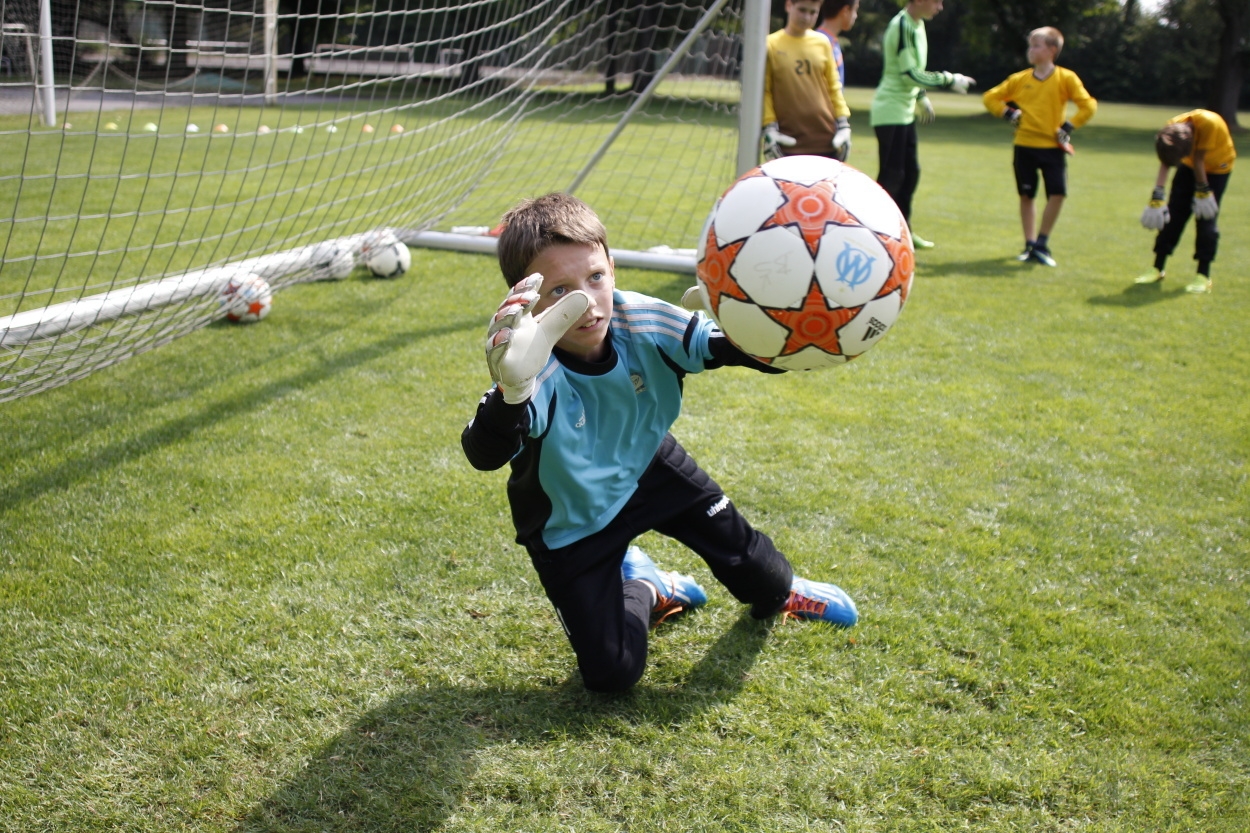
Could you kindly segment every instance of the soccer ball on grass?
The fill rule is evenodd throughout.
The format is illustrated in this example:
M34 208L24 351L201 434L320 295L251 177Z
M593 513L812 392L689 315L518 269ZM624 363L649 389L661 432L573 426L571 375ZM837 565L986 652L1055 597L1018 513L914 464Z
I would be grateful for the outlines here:
M914 251L908 226L892 199L876 182L852 167L825 157L789 156L768 162L740 177L719 199L705 224L697 252L697 280L704 305L733 344L764 363L790 370L809 370L844 364L874 346L896 321L910 290L914 269Z
M253 323L262 319L269 313L272 303L272 291L268 282L260 276L250 273L246 273L231 278L220 293L219 302L228 320L241 323Z
M393 278L404 274L411 265L411 253L407 246L403 243L391 232L386 232L367 242L362 249L363 260L374 275L385 278Z

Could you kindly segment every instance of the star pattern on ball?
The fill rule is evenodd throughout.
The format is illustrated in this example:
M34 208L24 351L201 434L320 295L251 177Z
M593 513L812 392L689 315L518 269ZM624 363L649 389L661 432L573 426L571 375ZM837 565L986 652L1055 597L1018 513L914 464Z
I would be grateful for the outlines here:
M723 294L742 301L749 301L748 297L730 274L730 268L745 242L740 240L721 247L713 229L709 229L706 244L706 249L700 273L709 297L712 314L719 314L720 299Z
M786 328L789 334L781 355L790 355L810 346L834 355L842 355L838 332L841 328L857 315L861 308L829 308L817 282L813 279L801 308L794 310L766 310L767 315Z
M812 256L817 254L827 223L855 223L854 218L841 206L834 201L835 183L829 180L822 180L810 185L787 181L778 180L776 184L785 200L765 226L786 226L797 229Z
M893 261L895 265L890 277L877 294L878 298L897 289L901 291L901 299L905 302L908 297L914 273L915 260L909 232L904 240L897 240L881 234L876 235L882 242Z

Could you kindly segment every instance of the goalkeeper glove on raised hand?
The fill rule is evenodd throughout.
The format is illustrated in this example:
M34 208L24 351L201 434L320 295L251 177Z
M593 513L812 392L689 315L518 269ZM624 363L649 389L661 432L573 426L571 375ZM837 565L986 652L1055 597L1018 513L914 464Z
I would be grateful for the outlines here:
M969 88L976 85L975 79L955 72L949 85L949 89L958 94L966 94Z
M546 364L556 343L579 321L589 307L590 297L583 291L570 292L537 316L531 315L531 309L538 300L543 278L537 272L515 285L492 318L486 340L486 359L492 379L499 387L505 401L511 404L521 404L531 398L536 377Z
M1196 183L1195 188L1195 194L1193 202L1193 212L1198 219L1205 220L1215 219L1219 211L1219 206L1211 189L1209 183Z
M778 124L774 122L763 126L764 157L767 161L779 158L783 155L781 147L792 147L798 142L795 138L780 132Z
M918 119L921 124L932 124L936 119L935 109L925 93L922 90L917 100L922 109Z
M839 117L836 122L836 130L832 140L832 145L837 156L840 161L844 161L848 158L851 146L851 129L849 123L849 119L845 117Z
M1164 200L1165 196L1164 188L1157 187L1152 190L1152 195L1147 207L1143 211L1141 217L1141 223L1144 228L1154 230L1162 230L1170 219L1170 212Z

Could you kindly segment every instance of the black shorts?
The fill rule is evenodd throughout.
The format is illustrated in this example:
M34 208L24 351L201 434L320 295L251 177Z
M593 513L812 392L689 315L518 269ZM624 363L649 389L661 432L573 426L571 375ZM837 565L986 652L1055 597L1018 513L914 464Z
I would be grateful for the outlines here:
M768 536L753 529L719 487L669 434L664 440L629 501L604 529L559 549L542 551L529 548L531 560L574 650L586 687L600 692L630 688L642 675L646 659L651 596L638 582L622 582L621 567L626 549L634 538L651 529L686 545L707 563L713 575L739 601L753 605L752 613L761 618L776 613L787 599L794 574L790 564Z
M1040 170L1047 196L1066 196L1066 155L1061 148L1036 148L1015 145L1013 164L1019 196L1031 198L1036 197Z

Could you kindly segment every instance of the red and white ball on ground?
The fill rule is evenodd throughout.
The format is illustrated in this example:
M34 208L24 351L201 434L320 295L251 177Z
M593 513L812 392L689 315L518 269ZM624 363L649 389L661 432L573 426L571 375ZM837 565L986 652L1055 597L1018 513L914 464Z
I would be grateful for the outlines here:
M707 220L697 249L697 279L703 303L730 341L746 353L770 365L790 370L812 370L845 363L873 347L896 321L907 298L914 273L914 251L908 226L891 197L873 180L852 167L826 157L789 156L768 162L742 176L722 195Z
M260 276L250 273L245 273L231 278L221 292L219 300L228 320L243 323L253 323L262 319L269 313L272 303L272 291L268 282Z
M393 278L404 274L411 265L411 254L409 248L396 237L394 233L388 231L365 243L362 252L364 262L374 275L385 278Z

